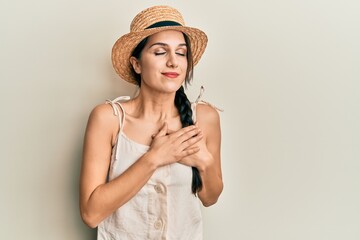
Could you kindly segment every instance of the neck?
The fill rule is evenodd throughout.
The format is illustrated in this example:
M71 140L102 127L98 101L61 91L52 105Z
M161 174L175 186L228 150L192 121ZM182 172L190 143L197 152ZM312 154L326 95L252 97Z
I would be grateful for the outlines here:
M174 103L175 96L175 92L173 93L161 93L147 92L140 89L139 94L136 98L133 99L133 111L131 115L151 121L158 122L164 122L168 120L178 116L178 111Z

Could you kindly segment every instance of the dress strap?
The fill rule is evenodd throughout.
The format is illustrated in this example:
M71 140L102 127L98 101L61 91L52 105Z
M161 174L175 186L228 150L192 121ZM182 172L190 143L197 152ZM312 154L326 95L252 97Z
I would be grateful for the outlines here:
M205 90L203 86L200 87L200 92L195 102L195 103L199 103L197 102L202 101L201 98Z
M195 124L196 120L196 108L198 104L204 104L208 105L221 112L223 112L223 109L221 109L212 104L211 104L208 102L201 99L203 94L205 90L203 86L201 86L199 95L198 96L195 102L192 103L191 106L193 114L193 121Z
M113 109L113 112L115 116L118 116L119 120L120 132L122 132L123 126L124 128L125 116L126 114L124 109L120 102L121 101L126 101L130 100L130 97L128 96L122 96L118 97L113 100L106 100L106 103L111 105ZM121 115L120 117L120 113L121 111Z

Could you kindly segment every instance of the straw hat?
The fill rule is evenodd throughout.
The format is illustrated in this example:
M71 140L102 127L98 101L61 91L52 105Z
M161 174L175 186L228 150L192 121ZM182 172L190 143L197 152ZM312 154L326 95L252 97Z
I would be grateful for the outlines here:
M174 8L167 6L155 6L146 9L137 14L130 25L130 33L124 35L117 40L114 45L112 51L112 61L115 71L119 74L121 78L133 84L137 84L132 72L132 66L129 60L134 49L143 39L153 34L166 30L175 30L180 31L187 35L190 41L192 56L193 54L193 63L196 65L204 52L207 44L207 37L205 33L199 29L185 26L185 23L181 14Z

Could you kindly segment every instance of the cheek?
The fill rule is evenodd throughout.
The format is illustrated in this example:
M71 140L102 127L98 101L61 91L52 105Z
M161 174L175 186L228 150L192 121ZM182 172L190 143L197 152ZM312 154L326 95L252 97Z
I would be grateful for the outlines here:
M186 59L185 59L183 63L183 70L186 74L186 72L188 68L188 63Z
M157 65L159 64L154 61L148 61L144 63L143 63L141 67L141 74L143 79L149 80L158 78L158 73L159 73L161 68Z
M156 59L152 57L150 57L148 55L144 56L144 57L141 62L141 65L143 69L154 69L158 68L161 64L161 60L160 62L159 59Z
M185 67L186 69L188 65L188 61L187 57L183 57L185 58L182 60Z
M157 68L158 68L154 62L153 63L149 62L148 62L142 65L142 74L147 74L145 75L153 74L155 73Z
M187 68L188 62L186 58L184 59L182 59L182 65L185 67L183 68Z

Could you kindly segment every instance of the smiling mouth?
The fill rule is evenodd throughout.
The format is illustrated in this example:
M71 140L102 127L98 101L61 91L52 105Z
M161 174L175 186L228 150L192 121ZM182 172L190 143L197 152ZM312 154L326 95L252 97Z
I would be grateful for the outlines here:
M164 72L166 73L161 73L165 76L171 78L175 78L179 76L179 74L174 72Z

